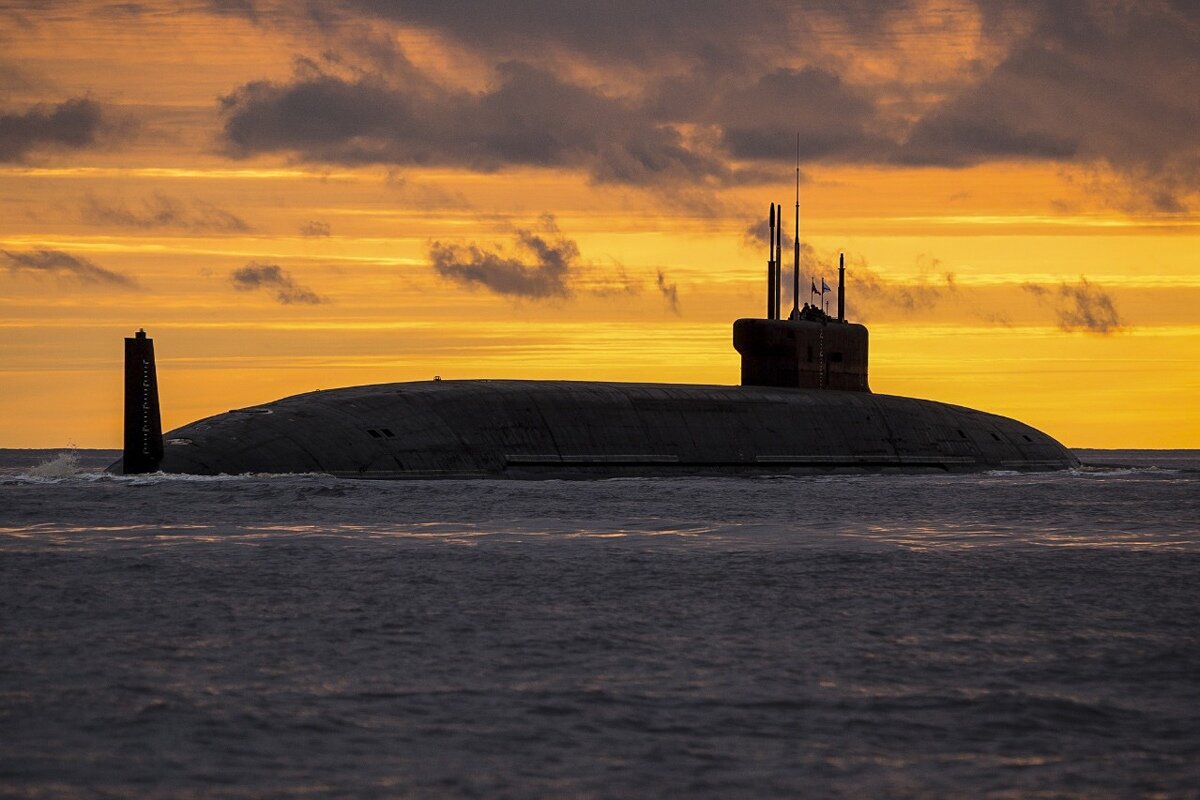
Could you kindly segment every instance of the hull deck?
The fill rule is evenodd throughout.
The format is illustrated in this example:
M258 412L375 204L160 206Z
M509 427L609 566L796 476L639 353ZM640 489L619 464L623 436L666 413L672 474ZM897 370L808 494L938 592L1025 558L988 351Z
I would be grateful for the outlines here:
M1076 467L1079 461L1054 438L1015 420L944 403L860 392L762 387L547 381L492 381L480 380L382 384L308 393L203 419L165 434L164 472L206 474L323 472L346 477L385 479L446 477L575 478L669 475L741 475L844 471L914 471L1043 470Z

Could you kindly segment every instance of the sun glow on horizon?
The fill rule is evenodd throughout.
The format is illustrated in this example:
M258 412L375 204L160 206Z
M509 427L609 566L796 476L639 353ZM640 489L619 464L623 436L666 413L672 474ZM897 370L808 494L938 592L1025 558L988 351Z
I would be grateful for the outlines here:
M801 218L803 284L835 279L838 253L847 256L849 314L871 329L871 384L874 391L944 400L1017 417L1076 447L1200 447L1200 263L1200 194L1185 167L1195 150L1163 115L1160 129L1106 121L1117 112L1105 98L1030 77L1029 51L1070 59L1115 93L1107 62L1129 82L1159 86L1147 102L1174 103L1132 31L1153 13L1071 39L1041 13L987 15L965 0L950 9L916 3L903 14L882 13L873 32L824 3L788 12L807 49L782 48L761 35L753 3L733 17L651 38L613 13L581 39L551 19L494 19L488 31L447 24L440 11L330 10L322 21L275 3L252 4L253 14L161 5L62 4L51 10L0 8L0 115L11 132L0 137L0 447L119 444L121 338L144 326L158 345L165 422L172 424L314 388L448 376L737 383L739 365L729 339L733 319L763 314L766 205L781 202L790 236L795 134L803 139ZM1190 35L1167 16L1161 36ZM1171 64L1182 83L1192 66Z

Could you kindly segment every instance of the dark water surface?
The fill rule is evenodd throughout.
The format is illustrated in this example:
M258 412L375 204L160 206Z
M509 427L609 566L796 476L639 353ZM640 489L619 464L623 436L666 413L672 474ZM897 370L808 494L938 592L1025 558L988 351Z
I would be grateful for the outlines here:
M1193 797L1200 795L1200 455L1193 451L1083 451L1084 470L1049 474L510 482L498 481L358 482L315 476L112 478L95 471L113 455L81 451L79 464L30 451L0 451L0 795L43 796L714 797L814 796Z

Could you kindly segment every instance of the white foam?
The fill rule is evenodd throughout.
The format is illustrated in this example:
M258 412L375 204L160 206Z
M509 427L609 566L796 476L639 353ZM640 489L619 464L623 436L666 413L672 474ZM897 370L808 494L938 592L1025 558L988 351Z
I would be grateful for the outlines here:
M75 447L63 451L51 459L42 462L30 468L26 475L33 478L52 479L59 479L73 476L80 472L80 457Z

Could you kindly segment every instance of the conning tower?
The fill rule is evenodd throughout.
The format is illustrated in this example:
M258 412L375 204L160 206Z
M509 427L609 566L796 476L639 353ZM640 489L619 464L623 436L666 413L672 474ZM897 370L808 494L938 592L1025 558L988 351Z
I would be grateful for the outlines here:
M817 302L799 305L800 268L799 223L799 203L797 199L793 276L793 307L787 320L780 318L780 281L782 242L782 214L773 203L769 220L768 299L767 319L747 318L735 320L733 328L733 344L741 359L741 385L870 392L868 381L868 331L864 325L847 322L845 318L845 274L844 255L839 258L837 317L830 316L825 307L825 297L830 291L822 275L819 290L816 276L810 276L810 299L815 295Z

